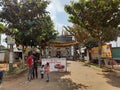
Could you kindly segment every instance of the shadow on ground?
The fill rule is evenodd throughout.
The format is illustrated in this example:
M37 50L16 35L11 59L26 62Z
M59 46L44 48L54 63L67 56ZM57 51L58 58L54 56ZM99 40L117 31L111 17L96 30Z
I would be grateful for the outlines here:
M119 87L120 89L120 77L117 77L115 72L110 72L106 74L103 75L107 78L108 78L107 84L108 83L112 85L112 86Z
M107 83L108 83L113 86L116 87L120 88L120 75L119 77L115 76L118 74L115 72L107 72L103 74L98 74L100 75L104 75L104 78L107 78Z
M107 83L115 87L116 87L120 88L120 75L118 76L117 77L117 73L110 70L106 70L102 69L104 70L100 70L104 72L101 74L102 73L97 73L97 74L102 76L107 79ZM83 64L83 66L91 67L91 65L89 64ZM99 69L99 67L94 67L97 68Z
M86 90L88 86L85 85L80 83L79 84L74 82L69 78L62 78L66 75L70 75L72 73L70 72L61 72L63 73L59 72L55 72L51 73L51 74L55 77L52 77L51 81L52 80L51 82L55 82L58 83L58 84L61 89L62 90ZM57 74L55 75L52 74Z

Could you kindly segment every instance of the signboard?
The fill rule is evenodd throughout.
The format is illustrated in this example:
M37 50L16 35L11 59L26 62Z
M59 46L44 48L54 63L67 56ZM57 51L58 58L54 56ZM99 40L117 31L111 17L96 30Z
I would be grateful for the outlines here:
M66 58L45 58L43 59L42 60L42 65L44 65L48 62L50 65L50 71L58 71L62 72L67 71L67 65L66 67L67 61L66 63Z
M7 44L13 44L11 45L15 44L15 38L10 36L7 36Z
M111 45L103 45L102 48L102 58L112 58ZM95 47L91 49L91 55L93 59L97 59L99 56L98 51L98 47Z

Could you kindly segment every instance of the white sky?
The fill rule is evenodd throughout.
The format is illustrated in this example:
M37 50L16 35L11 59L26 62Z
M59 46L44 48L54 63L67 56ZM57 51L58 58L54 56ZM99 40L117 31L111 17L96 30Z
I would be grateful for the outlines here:
M120 47L120 36L119 38L118 36L117 41L113 41L109 43L112 44L112 47Z

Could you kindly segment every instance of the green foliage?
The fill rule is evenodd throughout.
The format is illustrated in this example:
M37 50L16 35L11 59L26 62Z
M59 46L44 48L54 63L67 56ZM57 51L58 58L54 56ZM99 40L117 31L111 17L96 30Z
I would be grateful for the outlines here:
M86 48L90 48L97 47L98 46L98 42L92 39L92 40L85 43L84 42L84 46L86 46Z
M68 27L70 26L66 27L63 27L74 36L77 42L78 41L79 43L83 43L86 42L87 38L89 37L89 33L83 28L79 25L75 24L74 23L73 27Z
M98 49L99 56L98 58L99 62L99 66L101 65L100 60L102 52L102 44L103 44L110 41L115 40L120 34L120 26L119 28L120 20L120 0L80 0L77 2L71 2L71 4L69 5L65 5L65 10L69 15L69 21L75 24L77 24L79 25L87 31L93 39L94 40L98 43L99 51Z
M3 33L6 28L3 24L0 23L0 33Z
M80 0L77 2L71 2L71 4L69 5L65 5L65 10L69 15L69 21L73 23L77 24L86 29L90 34L90 35L98 41L101 40L103 43L106 42L113 40L115 40L119 34L120 30L118 27L118 26L120 23L120 0Z
M21 2L9 0L1 0L0 2L2 7L2 11L0 11L0 18L1 22L4 22L8 28L5 33L7 34L14 35L15 35L16 43L16 44L20 44L28 46L29 45L35 46L38 45L44 41L48 41L55 38L57 34L57 33L54 29L54 25L49 14L50 13L46 11L47 6L49 3L49 2L42 0L28 0ZM50 37L49 35L50 33Z

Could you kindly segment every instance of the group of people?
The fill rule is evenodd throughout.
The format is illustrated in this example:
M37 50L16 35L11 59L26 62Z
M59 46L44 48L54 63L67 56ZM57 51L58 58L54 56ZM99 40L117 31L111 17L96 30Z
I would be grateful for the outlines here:
M39 58L36 53L31 53L28 57L26 61L27 64L29 68L28 73L28 80L31 81L31 79L38 78L38 62ZM41 65L40 69L41 79L45 78L44 77L44 75L45 73L47 78L46 82L49 82L49 78L50 68L49 63L46 63L46 65Z

